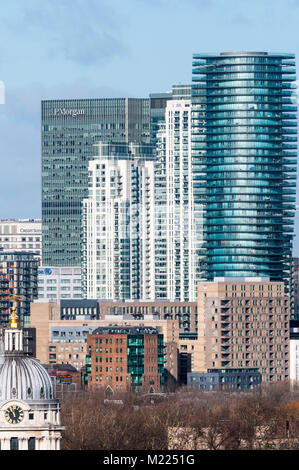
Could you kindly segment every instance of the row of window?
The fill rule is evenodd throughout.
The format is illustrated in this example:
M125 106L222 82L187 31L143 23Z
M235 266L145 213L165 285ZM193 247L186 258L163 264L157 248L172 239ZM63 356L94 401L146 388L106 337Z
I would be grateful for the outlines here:
M98 352L101 353L103 352L103 349L100 347L101 348L96 348L95 351L97 354ZM115 353L121 353L123 352L122 348L118 349L117 347L115 350ZM105 350L105 353L108 353L109 352L107 347ZM110 353L112 353L112 348L110 348Z
M123 343L123 339L121 338L113 338L112 340L111 336L108 340L108 338L105 339L105 344L112 344L114 339L115 339L115 344L121 344ZM102 338L95 338L95 343L98 344L98 343L101 344L104 342L104 339Z
M19 439L16 437L11 437L10 440L10 450L19 450ZM28 450L34 450L36 449L36 445L35 438L33 437L29 437L28 440ZM1 449L1 440L0 442L0 451Z
M100 382L104 380L109 381L113 381L113 377L112 376L108 376L96 375L95 377L95 381L100 381ZM118 381L122 382L123 380L123 376L115 376L114 379L114 381L118 382ZM129 377L127 376L126 375L126 379L127 383L129 381ZM92 381L92 376L90 376L90 381Z
M71 297L70 294L61 294L60 297L62 299L67 299L71 298L76 299L80 299L82 298L82 294L73 294ZM40 292L38 296L40 300L41 299L45 298L52 299L57 299L57 294L47 294L44 296L45 295L41 293Z

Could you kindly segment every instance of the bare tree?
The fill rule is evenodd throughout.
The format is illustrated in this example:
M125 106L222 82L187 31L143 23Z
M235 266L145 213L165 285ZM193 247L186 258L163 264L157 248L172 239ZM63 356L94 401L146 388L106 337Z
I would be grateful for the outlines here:
M154 396L129 393L114 395L108 401L103 390L81 392L62 398L62 422L66 428L63 434L62 448L66 450L163 450L169 447L195 449L200 448L213 449L264 448L271 447L278 437L285 443L286 431L286 423L289 422L289 434L293 441L292 445L296 446L295 438L299 433L299 401L293 400L288 388L285 384L277 387L261 387L257 390L233 393L225 392L204 392L185 388L174 393Z

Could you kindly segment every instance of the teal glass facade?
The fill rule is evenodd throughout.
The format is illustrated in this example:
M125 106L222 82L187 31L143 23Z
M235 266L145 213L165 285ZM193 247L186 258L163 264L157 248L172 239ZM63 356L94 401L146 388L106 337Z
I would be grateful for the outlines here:
M47 266L80 266L80 245L81 207L82 199L87 196L88 176L88 162L94 155L93 145L100 141L125 142L149 142L150 136L150 115L149 98L104 98L102 99L65 100L52 100L42 101L41 109L42 121L41 125L42 131L42 228L43 232L42 265Z
M144 341L145 343L145 336L140 334L131 334L127 336L127 371L131 376L131 384L132 390L137 391L142 390L142 387L144 378L145 366L144 362L145 350ZM157 371L160 376L160 383L161 389L163 389L164 379L164 352L163 335L158 333L157 337L158 341L158 360L157 358L158 371Z
M294 220L295 203L297 150L295 62L293 54L247 53L223 53L219 55L195 54L193 58L192 97L192 149L195 204L203 206L203 243L201 255L201 266L204 279L212 280L216 277L267 276L273 281L286 280L289 276Z

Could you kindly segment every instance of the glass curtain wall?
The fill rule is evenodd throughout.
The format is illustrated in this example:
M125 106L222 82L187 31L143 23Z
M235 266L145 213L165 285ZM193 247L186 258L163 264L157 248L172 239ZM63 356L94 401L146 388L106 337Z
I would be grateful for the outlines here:
M224 276L267 276L273 281L287 279L289 275L294 221L296 184L296 167L297 151L295 61L293 54L250 53L223 53L219 55L194 54L193 60L192 94L193 118L192 150L195 203L203 205L203 235L204 241L201 262L204 278L208 280Z

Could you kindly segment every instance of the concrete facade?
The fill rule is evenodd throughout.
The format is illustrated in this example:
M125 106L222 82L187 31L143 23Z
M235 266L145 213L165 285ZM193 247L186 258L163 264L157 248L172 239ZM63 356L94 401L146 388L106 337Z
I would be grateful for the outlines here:
M61 299L78 299L82 298L81 277L81 268L76 266L72 267L47 267L41 266L38 270L38 301L42 302L57 301Z
M39 260L41 259L42 241L42 234L41 219L28 219L12 220L8 220L0 220L0 247L6 252L14 252L18 251L34 253Z
M163 335L165 350L165 365L166 373L171 380L177 381L178 377L178 357L179 327L178 320L174 319L160 319L152 315L145 315L141 320L128 315L107 315L100 319L91 319L82 315L82 318L74 320L62 320L60 316L60 308L59 303L54 302L46 303L35 302L31 304L31 326L36 329L36 356L43 364L70 364L79 369L85 365L87 351L87 338L95 329L99 327L116 325L121 326L143 326L154 327Z
M164 300L144 301L132 301L120 302L110 300L112 301L100 301L98 302L100 313L100 318L103 318L107 315L132 315L137 318L142 319L146 315L156 315L161 319L165 319L178 320L179 324L179 328L185 331L197 331L197 302L185 302Z

